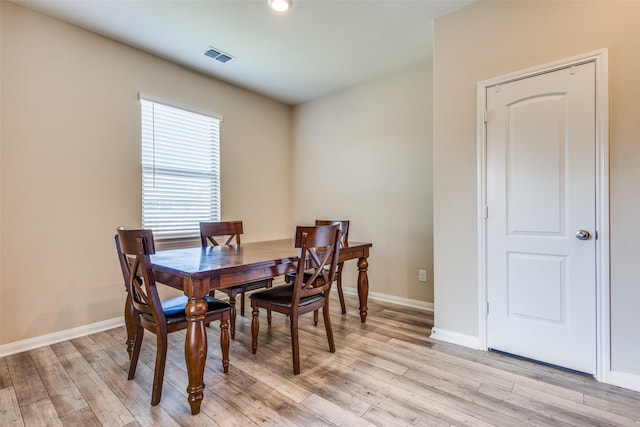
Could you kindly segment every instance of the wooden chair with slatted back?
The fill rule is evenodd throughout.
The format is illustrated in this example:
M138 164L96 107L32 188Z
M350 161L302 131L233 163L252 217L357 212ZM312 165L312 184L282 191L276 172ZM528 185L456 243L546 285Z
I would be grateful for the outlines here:
M348 239L350 220L315 220L315 225L326 225L339 224L341 233L340 243L340 247L348 247ZM346 314L346 306L343 292L342 283L342 274L344 262L340 262L337 267L336 278L336 286L340 302L342 314Z
M339 224L341 233L340 246L343 247L348 247L348 237L350 221L348 220L321 220L315 219L315 225L326 225ZM341 307L342 314L346 314L346 306L342 286L342 273L344 262L338 263L338 265L336 276L337 278L336 285ZM291 283L294 279L296 273L290 273L285 276L285 283ZM317 310L314 314L314 324L317 325L318 321L318 314Z
M134 322L135 335L131 353L128 380L134 378L145 329L156 334L157 348L151 401L151 405L156 406L161 399L169 333L185 329L188 325L185 312L187 297L183 295L162 301L159 296L153 271L151 267L150 256L156 252L152 230L130 230L118 229L114 239L127 293L127 305L124 311L132 313L130 321ZM208 306L205 316L205 322L220 321L220 343L224 373L228 372L229 358L229 334L228 329L232 311L231 305L208 296L206 300Z
M242 221L226 221L222 222L200 222L200 234L202 247L212 246L229 245L240 245L243 232L243 225ZM233 309L231 320L231 338L235 339L236 308L236 296L240 293L240 312L243 317L245 313L245 292L263 288L271 288L273 281L272 277L268 279L260 280L241 284L229 288L219 289L219 291L227 294L231 305Z
M338 224L324 226L296 226L295 247L300 249L299 258L296 262L296 274L293 283L254 293L249 296L252 308L252 353L257 353L257 342L259 330L259 307L287 315L290 320L293 366L294 374L300 374L299 340L298 335L298 316L322 308L323 316L330 352L335 352L335 344L330 320L329 307L329 295L336 273L339 250L340 228ZM305 268L311 274L305 275Z

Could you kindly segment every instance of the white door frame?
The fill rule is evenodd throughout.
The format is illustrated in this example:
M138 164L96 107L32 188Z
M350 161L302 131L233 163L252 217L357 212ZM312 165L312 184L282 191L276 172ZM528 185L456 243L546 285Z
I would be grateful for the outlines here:
M490 87L589 62L594 62L596 70L596 115L595 119L596 129L596 228L597 232L596 253L596 377L598 381L608 382L611 370L610 365L610 299L609 295L610 283L609 269L610 265L609 252L609 158L608 135L609 130L608 107L608 52L606 48L596 51L485 80L477 83L477 145L478 195L477 218L478 240L478 305L479 345L482 350L487 351L487 229L485 220L487 211L486 166L486 151L487 147L485 122L486 90Z

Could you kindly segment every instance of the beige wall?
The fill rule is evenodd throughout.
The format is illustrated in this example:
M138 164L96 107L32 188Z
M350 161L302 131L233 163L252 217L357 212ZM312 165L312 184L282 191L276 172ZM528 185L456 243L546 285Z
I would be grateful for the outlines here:
M293 192L293 218L296 223L311 223L318 217L351 220L350 241L373 241L369 265L370 291L429 303L433 302L432 232L432 63L427 62L294 108L293 138L295 142L293 156L294 187ZM345 286L356 286L355 266L346 269ZM418 268L428 269L428 283L418 282Z
M246 241L285 237L291 234L291 202L290 195L291 111L290 107L188 70L120 44L5 2L1 2L1 46L0 223L2 255L0 259L0 345L118 317L122 312L124 289L115 254L113 236L117 225L139 226L141 213L139 118L138 92L142 92L222 114L221 145L222 214L224 219L244 219Z
M640 86L637 81L640 68L640 30L636 21L640 13L640 2L616 1L513 1L482 1L436 20L434 51L434 185L435 327L469 336L478 336L476 222L477 187L476 148L476 82L493 77L603 48L609 49L610 140L611 276L612 370L640 375L640 332L637 313L640 306L640 278L638 213L640 209L640 145L637 140L640 135Z
M222 218L244 220L246 241L290 236L295 223L311 223L316 217L351 219L351 240L374 241L369 270L371 291L428 303L433 301L433 270L431 201L432 63L424 63L304 105L295 109L192 71L10 3L1 2L1 36L0 231L0 345L111 319L121 316L124 291L112 242L116 226L140 226L139 106L137 98L139 91L222 114ZM331 164L325 172L299 175L310 159L325 159L330 152ZM345 286L354 287L357 279L354 262L345 274ZM323 188L323 200L314 200L306 189L319 185ZM428 269L428 284L417 282L417 269Z

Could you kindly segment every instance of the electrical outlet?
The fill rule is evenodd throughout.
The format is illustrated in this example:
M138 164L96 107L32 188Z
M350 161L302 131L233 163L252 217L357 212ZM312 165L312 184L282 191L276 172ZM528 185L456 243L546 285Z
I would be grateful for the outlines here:
M427 271L422 269L421 268L418 272L418 280L421 282L426 282L427 280Z

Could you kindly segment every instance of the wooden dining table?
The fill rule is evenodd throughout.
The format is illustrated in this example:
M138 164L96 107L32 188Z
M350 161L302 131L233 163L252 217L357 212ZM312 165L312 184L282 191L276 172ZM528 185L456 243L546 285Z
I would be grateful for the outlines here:
M203 377L207 352L207 338L204 321L207 304L204 299L210 291L262 279L272 278L295 271L300 249L295 248L291 239L244 243L241 245L186 248L157 251L151 258L155 278L157 282L182 290L189 300L185 309L188 324L185 341L185 357L189 383L187 389L189 404L194 415L200 412L204 389ZM349 242L348 246L340 248L338 263L357 258L359 309L360 319L363 324L367 318L368 278L367 274L369 250L373 243Z

